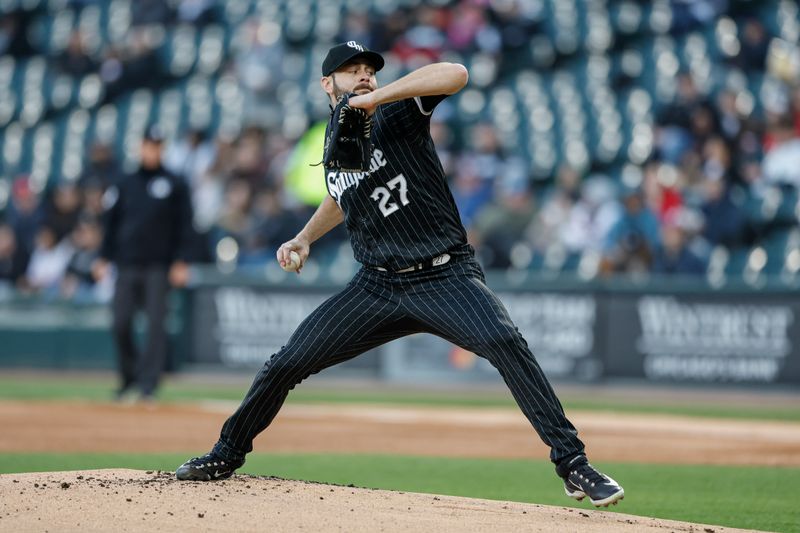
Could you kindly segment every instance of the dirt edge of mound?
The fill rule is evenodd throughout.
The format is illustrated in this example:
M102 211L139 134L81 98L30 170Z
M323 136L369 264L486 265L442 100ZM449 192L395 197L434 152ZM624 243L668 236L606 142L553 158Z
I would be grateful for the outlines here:
M677 531L683 532L724 533L744 530L598 511L522 503L392 491L243 475L216 483L178 482L172 472L109 469L103 470L10 474L0 475L0 529L10 531L66 530L143 532L156 531L262 531L266 529L282 531L335 531L364 532L439 531L443 532L518 531L652 532Z

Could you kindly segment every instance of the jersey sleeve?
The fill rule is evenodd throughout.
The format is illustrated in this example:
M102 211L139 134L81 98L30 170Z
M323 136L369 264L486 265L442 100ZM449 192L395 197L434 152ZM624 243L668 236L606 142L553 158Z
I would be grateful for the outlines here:
M430 116L437 105L447 97L447 95L434 95L432 96L415 97L414 99L420 111L423 115Z
M432 113L438 103L445 99L447 95L430 96L416 97L398 101L382 106L382 110L385 120L392 125L393 131L401 131L406 135L412 137L416 137L422 132L428 130Z

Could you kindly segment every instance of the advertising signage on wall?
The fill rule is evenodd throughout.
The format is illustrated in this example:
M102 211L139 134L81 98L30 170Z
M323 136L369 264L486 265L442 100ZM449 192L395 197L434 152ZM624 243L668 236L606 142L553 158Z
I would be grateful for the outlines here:
M195 293L194 354L196 360L204 362L220 362L229 367L255 367L263 364L269 356L280 349L300 322L328 297L328 293L298 292L287 293L261 290L249 287L220 287L199 290Z
M223 365L230 368L258 368L273 354L280 350L300 323L330 295L331 291L306 290L278 291L263 287L229 286L198 288L194 294L193 317L193 350L191 354L193 362ZM342 365L349 370L377 372L377 360L374 354L365 354Z
M656 382L707 383L800 383L800 301L787 294L705 292L673 294L653 294L646 292L527 290L514 291L502 290L497 293L546 374L551 378L583 380L633 378ZM232 367L257 367L283 346L297 326L334 291L307 287L291 289L262 286L205 286L194 290L191 322L193 334L191 361ZM501 379L495 368L487 361L435 337L422 334L398 340L346 363L345 370L355 368L400 381L426 379L464 381Z
M790 362L800 336L797 314L800 308L786 300L769 301L737 298L730 295L674 296L651 295L611 298L609 305L609 341L606 373L611 376L642 377L656 381L737 382L769 383L790 379L795 372Z
M530 346L540 365L549 377L575 377L585 379L596 378L601 370L599 361L596 357L597 343L595 336L597 313L597 300L592 294L543 293L523 292L519 293L500 292L498 295L506 307L511 317Z
M523 292L519 293L499 292L498 295L544 371L549 377L587 380L596 379L601 371L601 364L595 353L596 346L595 335L597 308L595 296L585 294L547 293ZM386 348L385 373L392 380L411 381L447 379L457 381L502 381L499 372L486 360L431 335L415 335L394 342L391 348Z

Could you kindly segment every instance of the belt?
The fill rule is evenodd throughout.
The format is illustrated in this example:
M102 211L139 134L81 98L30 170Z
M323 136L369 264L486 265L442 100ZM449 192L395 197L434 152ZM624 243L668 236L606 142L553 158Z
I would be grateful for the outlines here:
M409 267L394 271L396 273L404 273L411 272L446 264L450 261L451 257L449 254L445 253L421 263L416 264ZM388 272L388 269L381 267L372 267L379 271Z

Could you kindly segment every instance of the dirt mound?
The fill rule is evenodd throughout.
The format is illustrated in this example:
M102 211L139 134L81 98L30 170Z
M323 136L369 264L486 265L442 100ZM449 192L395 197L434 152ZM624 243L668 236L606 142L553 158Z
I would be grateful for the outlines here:
M91 471L12 474L0 475L0 531L43 531L47 530L144 532L151 531L334 531L358 532L435 531L439 532L526 531L638 532L673 531L718 533L742 530L639 517L623 514L497 501L377 490L240 475L226 481L210 483L176 481L172 473L129 470L95 470Z

